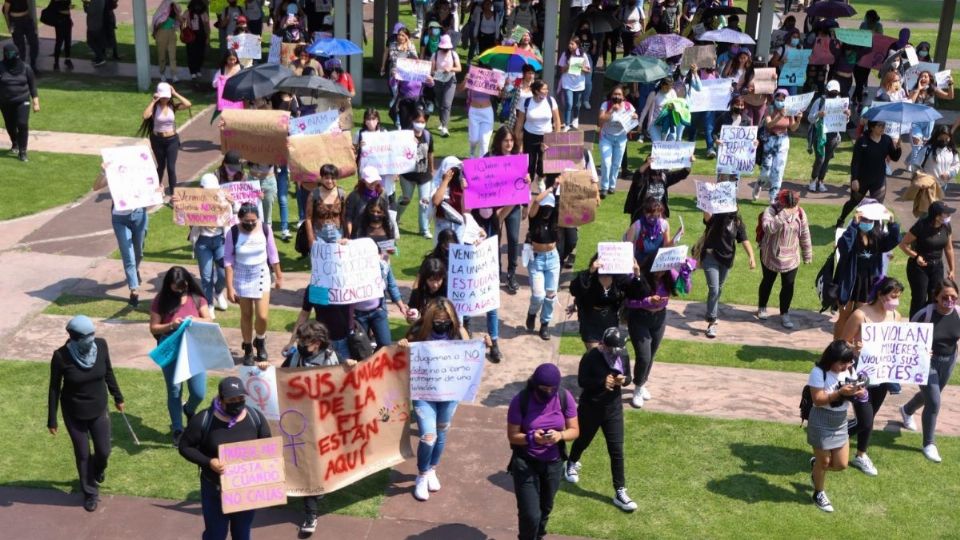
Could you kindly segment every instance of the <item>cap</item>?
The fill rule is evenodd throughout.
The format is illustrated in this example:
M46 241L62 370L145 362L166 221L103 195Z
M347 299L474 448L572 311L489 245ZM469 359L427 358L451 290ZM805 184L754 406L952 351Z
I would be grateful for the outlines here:
M289 4L288 5L286 11L288 15L293 15L297 14L298 10L298 5L294 2Z
M930 217L934 217L938 215L950 215L954 213L956 209L949 207L942 201L936 201L931 203L928 209L927 215Z
M442 27L439 22L435 21L431 21L427 26L429 28L442 28Z
M328 70L337 69L342 69L342 64L340 60L336 58L331 58L325 62L323 67Z
M401 30L407 29L406 28L406 26L401 22L397 22L394 26L392 30L392 34L395 35Z
M165 82L162 82L157 85L156 91L154 95L155 98L164 98L168 99L172 97L172 88L170 84Z
M377 168L371 165L363 167L361 173L361 177L363 181L369 184L376 182L380 182L382 179L379 173Z
M826 90L829 92L834 91L839 92L840 90L840 85L838 81L834 80L830 80L826 85Z
M231 150L226 153L223 160L223 164L228 165L239 165L241 164L239 152L235 150Z
M438 46L439 49L453 49L452 41L449 35L444 34L440 38Z
M602 338L602 343L607 347L613 349L623 348L624 344L624 339L617 327L609 327L604 332Z
M242 381L237 377L232 376L222 379L218 387L219 395L221 399L227 399L245 396L245 390Z

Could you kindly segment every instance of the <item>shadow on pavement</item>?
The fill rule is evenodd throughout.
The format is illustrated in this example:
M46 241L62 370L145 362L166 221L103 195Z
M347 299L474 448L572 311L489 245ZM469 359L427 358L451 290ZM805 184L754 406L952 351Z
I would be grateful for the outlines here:
M461 524L445 524L430 529L418 534L407 536L406 540L445 540L449 539L468 540L487 540L489 537L479 529Z
M511 475L505 471L497 471L487 477L488 481L495 486L503 489L512 495L514 492L513 481Z
M69 507L82 506L84 500L79 488L79 481L64 482L60 481L40 481L32 481L8 482L4 484L3 488L11 488L0 490L0 507L9 507L15 504L34 504L47 506L52 505ZM62 492L65 489L70 489L69 493Z

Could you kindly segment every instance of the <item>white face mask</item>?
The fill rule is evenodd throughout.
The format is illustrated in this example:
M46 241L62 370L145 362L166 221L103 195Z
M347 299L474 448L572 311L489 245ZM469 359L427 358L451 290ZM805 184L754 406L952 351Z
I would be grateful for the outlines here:
M414 130L418 131L422 131L425 129L426 125L425 123L413 123L412 125Z
M493 209L491 208L484 208L479 210L479 212L480 216L484 219L489 219L493 214Z

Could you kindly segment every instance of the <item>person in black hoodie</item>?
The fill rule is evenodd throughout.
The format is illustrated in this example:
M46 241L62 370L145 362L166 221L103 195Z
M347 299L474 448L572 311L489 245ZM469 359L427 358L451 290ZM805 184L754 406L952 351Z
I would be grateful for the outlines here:
M95 337L95 326L87 316L79 315L71 319L66 328L70 339L54 352L51 362L51 372L48 401L48 429L52 436L58 432L57 415L58 402L62 409L63 419L72 442L81 488L85 498L84 509L91 513L96 510L99 500L99 485L104 482L111 446L111 426L107 405L107 389L113 397L117 410L124 411L124 400L113 372L107 345L103 339ZM88 448L92 437L94 451L92 457Z
M570 282L570 291L576 302L568 311L571 315L574 310L578 312L579 332L587 352L597 347L604 333L609 327L617 327L620 309L625 299L625 287L629 279L626 275L601 274L602 264L596 254L591 258L589 268L582 271ZM639 274L639 267L635 264L634 272Z
M611 463L611 470L615 494L612 502L623 511L631 512L637 509L637 504L626 494L623 450L624 434L623 406L621 401L622 387L631 383L630 359L624 345L624 338L615 326L604 331L601 344L585 353L580 360L578 375L578 384L582 389L578 409L579 436L574 443L565 466L564 475L567 482L578 483L581 468L580 457L592 441L598 430L602 429Z
M878 202L884 203L886 187L886 158L895 163L900 160L902 152L899 137L896 141L884 133L886 123L879 121L869 121L866 130L854 145L851 168L850 198L844 205L836 224L836 228L844 228L844 223L848 214L856 208L867 195Z
M20 57L16 47L11 43L7 43L3 48L3 57L0 63L0 111L12 144L10 152L18 154L20 161L27 162L28 127L31 104L34 112L40 112L40 104L35 79L34 70L25 64Z
M663 217L669 218L668 195L668 188L687 178L692 170L687 168L671 171L652 169L653 158L652 153L644 163L633 175L631 185L624 204L624 213L631 216L631 222L639 220L643 204L648 198L655 198L663 205Z

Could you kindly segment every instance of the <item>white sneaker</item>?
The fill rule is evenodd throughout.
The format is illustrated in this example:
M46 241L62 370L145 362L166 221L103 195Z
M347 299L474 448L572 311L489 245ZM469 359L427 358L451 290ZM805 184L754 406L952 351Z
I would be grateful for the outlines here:
M717 334L717 323L710 323L708 326L706 333L706 337L711 339L716 338Z
M868 476L878 476L878 471L867 454L862 454L864 455L854 457L850 464L859 469Z
M574 129L579 129L579 118L575 118L572 122L571 127Z
M813 500L817 507L821 510L829 513L835 511L830 501L825 492L825 491L814 493Z
M817 182L814 180L809 183L808 187L808 191L812 193L817 191Z
M759 198L760 193L763 187L760 181L759 180L755 182L752 193L752 200L756 202Z
M759 308L757 312L757 316L758 320L764 321L768 319L769 317L768 313L766 308Z
M899 410L901 417L902 423L905 429L912 431L917 431L917 427L912 416L912 415L906 413L904 406L900 406Z
M284 228L281 232L281 240L285 241L290 240L292 236L289 230Z
M214 306L216 310L225 311L228 309L228 304L227 300L225 296L225 292L222 291L214 300Z
M644 400L651 400L652 398L651 394L650 393L647 389L645 385L640 388L640 393Z
M441 485L437 476L435 469L431 469L426 475L428 491L432 492L436 492L441 489Z
M581 462L573 462L567 461L564 470L564 477L567 482L574 483L579 483L579 473L582 467Z
M893 169L890 163L886 163L885 168L886 175L889 176L893 174Z
M171 79L173 83L177 83L180 81L179 77L175 74L174 74Z
M820 185L819 183L818 191L822 193L824 193L828 192L828 188L826 187L825 183L821 183Z
M209 310L210 320L216 320L216 310Z
M631 406L638 409L642 408L644 404L644 398L641 392L635 390L633 397L631 401Z
M569 132L571 129L571 127L567 125L563 125L561 128L561 132Z
M936 463L941 463L942 459L935 444L929 444L923 448L923 453L926 458Z
M428 481L426 473L422 475L418 475L416 479L414 491L414 496L417 500L422 501L427 501L429 497Z
M628 496L626 488L622 487L617 489L614 497L613 498L613 503L622 510L629 512L635 511L638 507L636 503Z
M788 313L781 316L781 325L786 329L794 329L795 325Z

